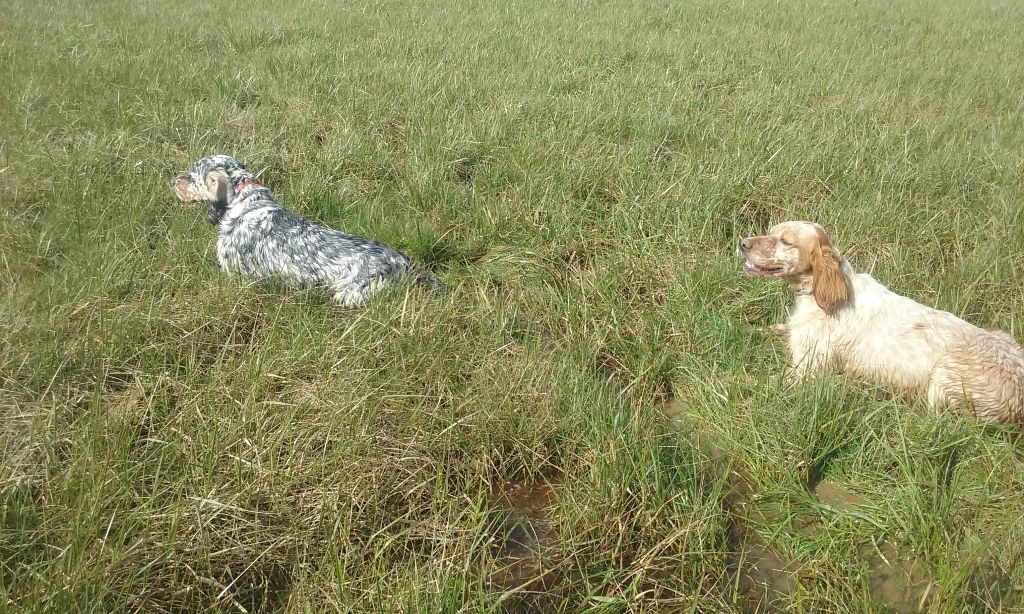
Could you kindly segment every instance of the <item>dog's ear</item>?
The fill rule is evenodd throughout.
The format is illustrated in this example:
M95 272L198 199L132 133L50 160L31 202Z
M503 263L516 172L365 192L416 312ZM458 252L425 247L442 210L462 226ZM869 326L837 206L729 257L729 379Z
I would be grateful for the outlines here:
M811 255L812 279L812 293L819 307L829 315L833 314L835 310L849 299L849 282L841 269L841 260L838 254L829 241L823 230L817 228L817 245L813 250Z
M231 186L231 182L226 172L220 169L216 169L207 174L205 180L207 188L211 196L211 202L227 204L228 200L228 193Z

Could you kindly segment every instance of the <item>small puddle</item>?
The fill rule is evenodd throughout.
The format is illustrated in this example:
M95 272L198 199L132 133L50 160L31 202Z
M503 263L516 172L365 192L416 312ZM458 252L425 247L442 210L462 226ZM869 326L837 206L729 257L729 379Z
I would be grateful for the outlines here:
M502 516L495 552L499 567L491 576L491 583L497 589L506 592L506 596L516 593L523 593L505 604L507 611L528 611L543 604L546 595L559 582L559 573L556 569L558 558L557 526L551 514L558 485L556 479L538 483L519 483L496 489L491 494L491 502Z
M727 563L730 570L730 580L735 587L739 598L738 604L743 612L758 612L781 609L784 603L783 597L795 595L800 587L798 576L800 565L796 560L788 560L745 527L737 523L732 529L731 546L727 558Z
M502 524L502 533L504 537L503 548L510 556L522 559L536 559L544 554L544 550L552 545L555 539L554 522L548 518L546 511L554 502L554 487L549 484L520 485L513 486L508 492L501 492L495 499L509 513Z
M877 544L864 544L857 551L866 562L869 570L869 587L872 598L887 605L897 614L906 614L927 611L930 601L932 584L924 570L911 560L901 557L895 545L887 541L882 541Z
M836 482L828 480L821 480L814 486L814 493L819 501L831 507L839 512L849 512L868 505L868 501L861 497L849 491L843 486Z

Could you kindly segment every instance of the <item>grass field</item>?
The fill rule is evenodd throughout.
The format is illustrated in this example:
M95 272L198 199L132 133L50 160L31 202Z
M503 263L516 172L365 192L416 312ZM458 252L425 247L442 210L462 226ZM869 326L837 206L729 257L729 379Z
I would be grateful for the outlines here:
M840 378L784 386L785 349L762 329L782 319L792 295L779 283L743 277L734 251L738 239L789 217L822 222L853 265L917 300L1021 336L1024 320L1023 3L839 0L484 2L415 1L260 3L245 10L217 4L7 0L0 24L0 607L10 611L431 612L1024 611L1024 439L1015 430L981 426ZM195 158L230 152L260 174L285 205L320 222L385 241L423 262L452 287L449 297L394 290L360 311L339 309L313 294L242 284L219 273L203 209L175 201L169 181Z

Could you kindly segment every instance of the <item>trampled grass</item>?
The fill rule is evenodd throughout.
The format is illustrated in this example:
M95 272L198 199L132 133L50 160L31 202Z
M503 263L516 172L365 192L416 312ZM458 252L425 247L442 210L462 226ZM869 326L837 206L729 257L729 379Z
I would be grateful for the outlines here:
M785 387L785 350L761 329L781 319L791 296L780 285L740 275L736 240L788 217L821 221L853 264L920 301L1020 335L1024 299L1022 3L1016 2L767 2L315 2L247 7L195 3L11 1L0 19L0 518L0 601L9 611L596 611L1009 611L1023 609L1024 470L1020 434L928 410L841 378ZM340 309L314 295L240 283L220 275L202 210L175 202L168 181L195 158L229 152L257 171L287 206L318 221L390 243L431 267L453 290L446 298L395 290L359 312Z

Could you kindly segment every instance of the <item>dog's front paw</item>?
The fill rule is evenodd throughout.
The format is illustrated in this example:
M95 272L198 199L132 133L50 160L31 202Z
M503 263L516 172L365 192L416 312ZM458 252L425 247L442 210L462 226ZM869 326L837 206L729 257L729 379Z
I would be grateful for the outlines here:
M762 334L775 336L784 339L788 339L789 335L789 327L785 324L782 323L760 328Z
M783 374L783 382L786 387L790 388L798 386L806 377L805 373L795 368L791 367L785 370Z

